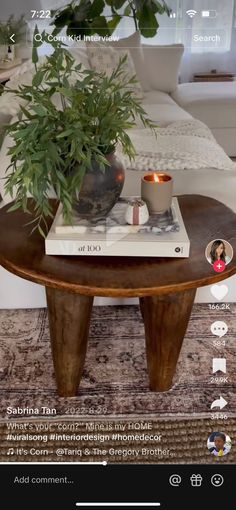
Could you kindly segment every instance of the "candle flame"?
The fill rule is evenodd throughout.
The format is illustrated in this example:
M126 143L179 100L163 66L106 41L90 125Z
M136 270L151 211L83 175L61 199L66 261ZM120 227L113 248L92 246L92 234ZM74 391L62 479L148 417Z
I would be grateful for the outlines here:
M151 172L147 174L143 177L143 179L144 181L152 183L159 183L161 184L172 180L172 177L167 174L163 173L155 172Z
M154 176L154 181L159 183L161 181L158 175L155 173Z

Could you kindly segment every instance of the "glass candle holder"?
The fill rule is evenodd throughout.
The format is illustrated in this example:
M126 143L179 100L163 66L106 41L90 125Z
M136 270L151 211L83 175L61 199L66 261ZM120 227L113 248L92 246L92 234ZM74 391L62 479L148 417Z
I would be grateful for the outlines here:
M173 178L169 175L165 173L153 172L149 172L142 177L141 182L141 196L143 200L147 203L148 209L150 214L160 214L165 212L171 207L173 190Z

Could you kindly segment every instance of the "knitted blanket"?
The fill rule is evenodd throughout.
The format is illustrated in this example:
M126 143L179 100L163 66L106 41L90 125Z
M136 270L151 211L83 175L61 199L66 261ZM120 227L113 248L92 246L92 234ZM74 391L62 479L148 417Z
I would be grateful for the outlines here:
M178 121L171 124L165 128L156 128L156 137L150 129L132 129L128 133L134 145L137 154L134 161L131 162L127 156L122 156L126 169L146 171L151 170L188 170L208 168L213 168L221 170L229 170L236 169L236 163L230 159L216 141L209 128L203 123L194 119L189 121Z

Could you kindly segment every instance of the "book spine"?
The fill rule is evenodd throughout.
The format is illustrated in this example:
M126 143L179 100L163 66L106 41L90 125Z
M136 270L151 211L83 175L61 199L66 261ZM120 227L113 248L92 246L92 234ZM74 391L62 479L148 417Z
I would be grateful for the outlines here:
M117 256L156 257L173 257L180 258L189 257L190 243L188 242L174 243L173 241L169 242L122 242L106 241L84 242L73 240L60 240L46 239L45 246L46 255L70 255L74 256L78 255L91 256Z

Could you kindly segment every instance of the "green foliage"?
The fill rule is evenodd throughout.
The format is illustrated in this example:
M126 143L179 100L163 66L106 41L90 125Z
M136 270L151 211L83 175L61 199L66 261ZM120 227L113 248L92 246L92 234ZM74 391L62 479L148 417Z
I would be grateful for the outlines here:
M52 24L55 25L54 33L56 34L66 27L67 35L76 35L82 38L86 35L91 35L96 34L106 36L111 35L124 17L128 17L133 19L136 31L138 29L145 38L152 37L156 35L159 25L157 16L166 13L169 17L171 10L164 0L74 0L65 7L52 11L54 18ZM112 15L110 21L108 17L104 17L103 12L106 6L110 6Z
M82 183L85 172L90 168L93 161L98 162L103 172L108 164L105 155L115 150L117 143L121 145L123 151L131 160L136 154L127 130L135 125L135 119L140 118L144 126L154 129L153 123L149 120L139 101L132 92L133 79L128 79L122 67L126 59L122 59L110 77L92 70L83 70L81 64L77 65L69 52L57 47L53 54L45 59L45 63L37 67L31 85L21 85L18 90L8 90L23 100L19 120L7 127L7 131L15 142L9 150L11 161L7 171L5 190L13 196L16 191L15 208L22 208L27 212L27 198L30 194L35 202L35 226L41 233L46 231L46 220L52 213L48 197L52 188L56 191L58 199L62 202L64 217L71 222L73 205Z
M26 40L26 33L27 25L23 14L19 18L15 18L12 14L8 19L8 20L4 22L2 20L0 23L0 44L3 45L11 45L13 44L11 40L9 39L12 34L14 34L15 43L19 43Z

